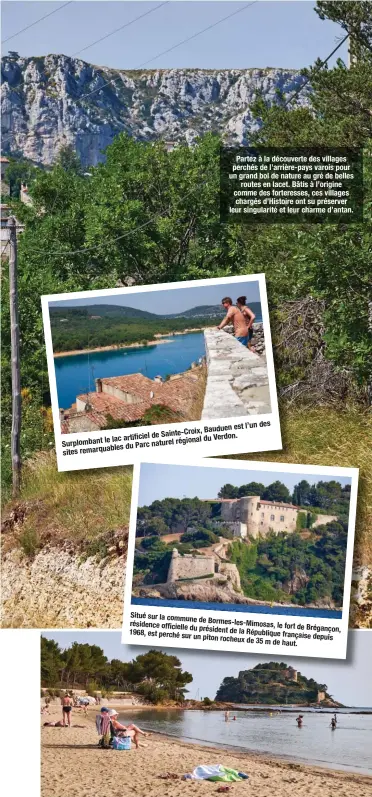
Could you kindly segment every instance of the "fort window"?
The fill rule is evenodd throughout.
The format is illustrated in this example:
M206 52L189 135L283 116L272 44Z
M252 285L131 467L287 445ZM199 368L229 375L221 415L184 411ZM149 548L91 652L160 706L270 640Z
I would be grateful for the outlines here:
M283 522L284 522L285 519L283 515L280 516L280 521Z
M275 521L275 515L271 515L270 518L271 521Z
M264 518L264 513L261 513L261 517Z
M261 521L261 525L265 524L263 523L265 522Z

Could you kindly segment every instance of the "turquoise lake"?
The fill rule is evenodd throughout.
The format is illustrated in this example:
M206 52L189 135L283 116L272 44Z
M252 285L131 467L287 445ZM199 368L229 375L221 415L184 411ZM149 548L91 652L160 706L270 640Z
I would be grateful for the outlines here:
M55 357L54 360L59 407L65 409L75 402L76 396L95 389L95 378L109 377L140 373L150 378L160 375L164 378L169 374L179 373L188 369L194 361L205 355L204 332L182 334L168 337L165 342L139 348L130 348Z

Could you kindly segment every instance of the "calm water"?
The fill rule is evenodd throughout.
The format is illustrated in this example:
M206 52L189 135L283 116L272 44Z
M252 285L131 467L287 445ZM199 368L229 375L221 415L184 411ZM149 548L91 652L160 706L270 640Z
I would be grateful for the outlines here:
M131 601L132 605L139 606L152 606L160 608L184 608L190 611L193 609L204 611L219 611L262 614L286 615L313 618L342 619L342 610L315 609L305 608L297 606L278 606L272 607L268 605L242 604L226 604L214 602L207 602L150 598L138 598L132 596Z
M77 395L95 389L94 379L99 378L141 373L150 378L182 372L190 367L192 362L205 355L204 334L199 332L173 336L169 336L169 342L154 345L149 347L105 351L54 358L59 407L66 409L74 403Z
M338 727L334 732L329 728L331 710L329 714L300 710L304 715L304 724L300 730L297 726L295 720L297 713L280 713L272 709L266 713L253 710L236 712L236 721L225 722L223 712L186 711L179 710L160 711L148 709L130 713L130 719L146 730L157 731L180 738L185 741L212 744L216 746L233 747L283 758L358 772L372 774L372 713L365 715L342 712L338 713ZM195 763L217 763L209 753L205 761L200 760ZM122 714L122 720L128 722L129 713ZM225 759L222 754L220 763L224 763Z

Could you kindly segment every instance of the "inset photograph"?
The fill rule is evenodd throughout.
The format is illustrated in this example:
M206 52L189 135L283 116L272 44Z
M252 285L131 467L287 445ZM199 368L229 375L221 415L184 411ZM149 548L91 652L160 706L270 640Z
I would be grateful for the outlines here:
M253 277L215 279L181 283L43 297L43 308L51 392L59 469L66 470L132 462L154 449L159 457L170 452L172 459L183 448L195 454L220 453L222 440L227 453L280 448L281 443L264 275Z
M79 772L74 794L91 797L96 779L104 779L106 793L116 795L119 782L130 774L138 797L165 795L175 797L192 792L214 793L228 789L239 797L252 793L259 797L288 795L288 783L294 785L298 797L307 797L311 777L311 793L347 795L353 797L369 794L372 771L370 752L372 741L372 690L370 674L372 635L366 631L350 632L350 652L345 662L294 658L289 655L246 655L243 663L238 654L215 655L193 650L163 650L122 645L119 632L55 632L44 633L41 639L41 686L40 701L42 797L66 797L65 773Z
M356 470L264 463L227 463L220 461L192 466L142 464L134 481L129 557L133 564L131 594L126 596L124 631L126 641L140 633L172 642L216 648L224 641L226 648L246 650L248 645L279 645L298 649L298 654L339 656L346 652L346 632L348 616L357 485ZM154 628L146 622L153 606L159 610L160 625ZM191 627L177 626L177 617L186 615Z

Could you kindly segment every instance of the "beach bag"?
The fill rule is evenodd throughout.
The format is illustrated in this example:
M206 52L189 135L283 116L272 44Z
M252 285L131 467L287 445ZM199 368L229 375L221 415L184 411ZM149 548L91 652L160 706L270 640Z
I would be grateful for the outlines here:
M131 737L129 736L115 736L112 741L112 748L118 750L130 750L131 748Z

